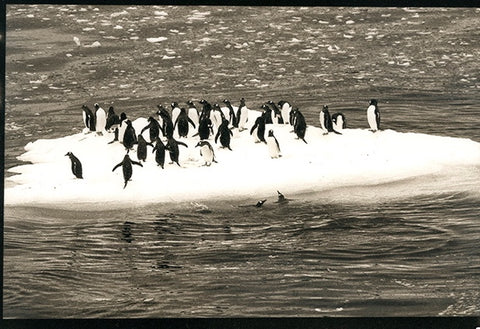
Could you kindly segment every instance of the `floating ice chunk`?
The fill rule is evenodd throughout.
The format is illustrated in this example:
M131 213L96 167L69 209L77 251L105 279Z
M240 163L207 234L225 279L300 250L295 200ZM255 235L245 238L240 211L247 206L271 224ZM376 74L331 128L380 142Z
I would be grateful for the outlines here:
M154 43L164 41L168 39L169 38L163 37L158 37L156 38L147 38L146 40L149 42Z

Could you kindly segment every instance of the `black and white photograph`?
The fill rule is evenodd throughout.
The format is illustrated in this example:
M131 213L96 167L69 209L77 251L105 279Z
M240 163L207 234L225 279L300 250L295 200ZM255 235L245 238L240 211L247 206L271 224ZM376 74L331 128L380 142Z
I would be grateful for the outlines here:
M6 4L5 19L4 204L3 258L3 319L289 318L424 317L480 317L480 7L393 7L180 5Z

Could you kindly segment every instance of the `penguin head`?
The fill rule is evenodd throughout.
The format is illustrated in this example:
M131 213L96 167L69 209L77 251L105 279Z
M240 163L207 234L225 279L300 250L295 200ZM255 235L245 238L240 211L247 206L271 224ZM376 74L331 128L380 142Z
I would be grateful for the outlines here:
M243 105L245 105L245 99L242 97L240 100L240 104Z
M139 134L138 133L138 138L136 138L140 141L144 140L144 139L143 135Z
M147 120L148 122L152 122L154 119L151 115Z
M123 111L120 116L121 121L125 120L126 118L127 120L127 117L125 113Z
M194 104L192 100L189 100L185 103L188 105L194 107Z
M161 137L156 137L156 144L159 145L157 144L162 144L163 146L163 143L161 139L159 138Z
M285 104L285 101L281 100L276 104L279 105L280 107L284 106L282 105Z
M271 137L275 136L273 135L273 131L271 128L268 133L269 138L270 137Z
M198 102L201 104L205 104L208 102L204 99L202 99Z
M73 156L73 153L71 152L67 152L69 153L65 154L65 156L69 156L69 157Z
M208 144L208 142L203 140L200 140L196 145L195 147L201 147Z
M114 110L113 106L110 106L108 112L110 114L114 114Z
M181 113L185 113L186 115L186 109L184 108L182 108L180 109Z
M275 104L272 100L268 100L270 101L267 101L267 104L271 105L275 105Z
M328 106L326 105L324 105L322 111L327 112L328 112Z
M94 104L95 109L98 109L99 108L99 104L97 103Z
M224 103L228 105L230 104L230 101L228 99L224 99L223 102Z
M373 105L376 106L377 104L377 100L375 99L371 99L369 105Z
M176 102L172 102L171 105L172 108L178 107L178 103Z
M219 104L217 103L216 102L213 106L214 111L215 110L219 110L220 108Z

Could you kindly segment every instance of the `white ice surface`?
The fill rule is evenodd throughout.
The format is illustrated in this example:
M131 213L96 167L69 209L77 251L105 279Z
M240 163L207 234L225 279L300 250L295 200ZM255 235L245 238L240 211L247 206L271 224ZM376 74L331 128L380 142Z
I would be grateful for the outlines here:
M10 172L19 173L8 178L5 191L5 204L46 204L95 202L100 203L124 203L130 201L141 203L205 200L213 198L220 199L257 198L264 195L274 195L278 189L286 194L339 190L348 187L385 184L427 175L442 173L446 174L458 167L472 166L476 168L480 165L480 143L467 139L435 136L417 133L402 133L390 130L373 133L366 129L344 129L342 135L333 134L323 135L319 127L308 126L305 138L309 144L295 138L291 125L267 125L266 134L272 128L280 145L282 158L270 159L267 144L254 142L247 129L241 132L235 129L231 144L232 151L222 148L210 138L218 162L206 167L200 155L200 147L195 147L199 137L191 137L197 130L190 128L188 139L176 139L188 143L188 148L180 146L180 167L171 163L167 151L164 170L156 164L152 148L148 147L147 160L143 167L133 166L133 176L125 189L121 167L112 173L112 168L122 160L126 151L121 143L108 144L113 138L113 134L108 133L103 136L80 133L56 139L40 139L25 146L26 151L18 159L32 163L10 168ZM84 179L76 179L71 172L70 160L65 154L71 151L82 161ZM132 122L138 134L148 123L146 118L138 118ZM260 112L250 111L247 127L251 127ZM130 151L131 159L137 160L136 151ZM148 129L143 134L148 142Z

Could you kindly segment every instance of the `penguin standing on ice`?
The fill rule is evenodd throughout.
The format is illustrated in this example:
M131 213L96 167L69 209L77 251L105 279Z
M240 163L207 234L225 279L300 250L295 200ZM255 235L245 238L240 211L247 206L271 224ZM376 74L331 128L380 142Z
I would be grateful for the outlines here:
M212 162L218 163L215 159L214 149L213 148L209 142L204 140L200 140L195 147L200 147L200 154L205 162L204 166L210 166Z
M127 116L123 111L120 116L120 122L118 130L118 136L115 137L118 137L109 143L112 143L118 140L119 142L120 140L123 144L123 139L127 126Z
M329 132L333 132L338 134L342 134L334 130L331 117L328 110L328 106L324 105L321 111L320 110L319 118L321 126L322 132L323 130L323 135L327 135Z
M190 100L185 103L188 105L187 114L190 119L197 125L199 124L199 117L198 110L193 102L193 101Z
M142 129L140 134L141 134L147 129L149 129L149 134L150 142L152 142L156 141L156 138L159 137L160 131L162 128L156 119L155 119L151 116L146 120L150 123Z
M270 100L266 103L271 106L273 110L273 123L278 124L284 124L284 122L281 111L280 110L274 102Z
M133 148L133 145L137 143L137 139L136 135L135 130L130 120L126 120L125 123L126 123L126 127L125 132L123 138L123 144L126 149L129 150Z
M141 134L138 135L137 144L137 159L140 161L144 161L145 163L147 156L147 145L153 146L151 143L147 142Z
M169 138L173 136L174 128L172 120L170 115L162 105L158 105L156 106L160 109L157 113L161 119L162 123L162 129L161 129L165 137Z
M333 129L336 131L340 132L344 129L346 129L346 119L344 114L339 112L332 114L332 121Z
M263 115L265 119L265 124L273 124L272 115L273 114L272 110L268 105L264 104L260 107L264 110Z
M200 100L199 103L203 105L203 106L202 110L200 114L199 121L201 121L203 117L204 118L210 118L210 113L212 109L212 107L210 103L204 99Z
M123 171L123 175L125 184L124 183L124 188L126 187L128 182L132 176L133 171L132 166L132 164L138 165L142 167L144 166L139 162L138 162L131 160L129 156L127 150L127 154L125 155L123 160L113 168L112 172L116 170L118 167L122 166Z
M266 138L266 142L268 147L269 153L271 158L277 158L281 157L280 152L280 147L278 142L273 133L273 130L269 130L268 135Z
M278 105L281 109L281 113L284 124L289 124L289 122L292 126L294 124L290 123L290 113L292 109L292 106L286 101L281 100L281 101L278 102Z
M76 178L83 179L82 165L80 161L71 151L64 155L67 156L70 158L71 162L71 168L72 172Z
M305 119L303 115L297 108L292 109L293 115L294 131L297 136L297 138L302 140L306 143L307 143L304 138L305 136L307 126L306 123Z
M217 132L224 119L226 119L218 103L215 103L212 108L212 110L210 114L210 116L212 123L216 130Z
M86 128L84 132L87 133L93 131L95 131L96 124L95 121L95 116L90 108L86 105L82 105L82 113L83 121L85 125Z
M236 116L237 122L237 126L240 132L246 129L246 124L248 121L248 109L246 106L244 97L240 99L240 104L237 110L237 114Z
M180 110L180 114L178 115L176 120L174 124L174 128L178 125L178 131L179 137L188 137L189 127L189 123L193 125L193 128L196 128L195 123L189 118L185 108L181 108Z
M193 136L199 135L200 139L203 140L208 139L210 135L210 133L213 135L212 121L207 117L201 117L200 120L198 128L198 133Z
M95 130L97 134L98 135L102 135L105 130L106 124L106 114L104 110L100 107L98 103L94 103L94 107L96 111L95 114L96 121Z
M235 112L232 106L230 101L228 99L224 99L223 102L227 106L228 110L229 119L228 119L230 126L231 124L234 128L238 128L238 120L236 116Z
M367 109L367 118L370 128L371 131L375 132L380 129L380 115L376 99L371 99L369 106Z
M254 137L255 143L263 142L266 143L265 136L264 138L265 130L265 119L263 115L260 115L256 120L250 131L250 135L252 135L255 131Z
M155 152L155 160L157 164L157 165L161 166L162 169L164 169L165 153L165 146L159 137L157 137L156 140L156 144L153 149L152 153Z
M219 127L217 133L215 137L215 143L217 143L219 136L222 147L227 148L231 151L230 144L231 136L233 136L232 132L229 128L229 122L227 119L223 119L222 123Z
M181 110L177 102L173 102L171 103L172 111L171 118L172 122L176 122L177 119L179 114L180 114Z
M181 145L184 146L188 148L188 145L182 142L178 141L176 141L173 137L169 137L167 143L166 148L169 152L172 165L175 161L179 167L180 165L178 161L179 161L179 147L177 146Z

